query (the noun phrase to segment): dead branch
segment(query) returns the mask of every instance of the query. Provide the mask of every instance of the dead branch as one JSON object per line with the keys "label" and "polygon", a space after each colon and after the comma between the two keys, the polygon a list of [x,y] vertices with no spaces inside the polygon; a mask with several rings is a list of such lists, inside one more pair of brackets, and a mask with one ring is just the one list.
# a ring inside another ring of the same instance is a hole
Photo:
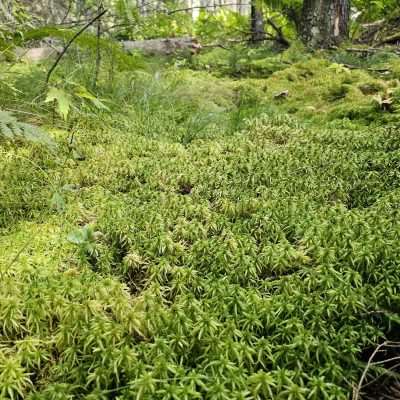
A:
{"label": "dead branch", "polygon": [[346,48],[345,50],[348,52],[352,52],[366,54],[371,53],[373,54],[377,52],[381,51],[381,49],[371,48]]}
{"label": "dead branch", "polygon": [[219,43],[214,43],[216,44],[203,45],[202,48],[221,48],[225,50],[230,50],[229,48]]}
{"label": "dead branch", "polygon": [[388,52],[386,51],[392,52],[398,55],[400,55],[400,48],[396,47],[385,47],[381,48],[371,47],[369,48],[363,48],[365,49],[357,48],[348,48],[344,49],[348,52],[350,52],[359,53],[363,55],[375,54],[381,52]]}
{"label": "dead branch", "polygon": [[[377,382],[381,377],[380,375],[378,376],[372,380],[367,382],[368,383],[363,384],[363,386],[364,388],[373,384]],[[387,371],[392,371],[399,367],[400,367],[400,363],[398,363],[394,365],[388,368],[387,367]]]}
{"label": "dead branch", "polygon": [[379,45],[383,45],[389,43],[393,43],[400,42],[400,33],[397,33],[387,37],[380,40]]}
{"label": "dead branch", "polygon": [[385,74],[391,72],[391,70],[387,68],[365,68],[350,64],[343,64],[343,66],[349,69],[354,70],[358,69],[359,70],[366,70],[372,72]]}
{"label": "dead branch", "polygon": [[[387,347],[395,347],[400,348],[400,342],[385,341],[376,347],[374,351],[369,358],[366,366],[365,367],[359,382],[357,386],[353,388],[353,395],[352,400],[360,400],[361,391],[363,387],[368,385],[370,383],[364,384],[367,374],[372,365],[374,366],[383,364],[400,359],[400,356],[393,357],[382,361],[374,362],[373,361],[378,352],[380,352],[382,348]],[[395,368],[393,367],[388,370]]]}
{"label": "dead branch", "polygon": [[268,18],[266,22],[270,25],[275,32],[276,32],[277,36],[275,39],[277,41],[282,44],[286,46],[290,46],[290,43],[285,37],[282,30],[282,27],[280,27],[274,22],[272,18]]}
{"label": "dead branch", "polygon": [[193,53],[197,53],[202,47],[195,38],[189,37],[182,37],[180,38],[170,38],[154,39],[131,41],[123,41],[121,42],[123,49],[129,53],[136,50],[140,50],[146,53],[151,54],[162,54],[167,55],[184,50],[189,50]]}
{"label": "dead branch", "polygon": [[[222,48],[226,50],[230,50],[230,48],[220,43],[213,43],[209,44],[200,46],[203,48],[214,48],[218,47]],[[247,39],[231,39],[226,41],[227,46],[228,45],[232,45],[244,43],[248,43],[250,41]],[[278,40],[274,36],[270,35],[267,35],[263,38],[262,38],[255,40],[255,42],[274,41]]]}
{"label": "dead branch", "polygon": [[354,388],[353,393],[353,400],[359,400],[360,398],[361,389],[362,389],[364,381],[367,375],[369,369],[372,363],[374,358],[379,351],[383,347],[388,343],[386,341],[384,342],[378,346],[376,348],[369,358],[369,359],[366,366],[365,367],[357,387]]}

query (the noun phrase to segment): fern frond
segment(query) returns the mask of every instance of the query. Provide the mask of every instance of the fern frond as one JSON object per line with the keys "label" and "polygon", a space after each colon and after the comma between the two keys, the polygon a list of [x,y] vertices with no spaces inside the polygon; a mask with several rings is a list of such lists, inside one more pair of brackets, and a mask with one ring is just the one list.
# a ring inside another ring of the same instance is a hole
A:
{"label": "fern frond", "polygon": [[54,141],[45,133],[39,128],[33,125],[27,123],[21,122],[16,119],[12,113],[0,109],[0,139],[4,139],[13,141],[18,140],[28,141],[47,145],[51,147],[55,147],[56,145]]}

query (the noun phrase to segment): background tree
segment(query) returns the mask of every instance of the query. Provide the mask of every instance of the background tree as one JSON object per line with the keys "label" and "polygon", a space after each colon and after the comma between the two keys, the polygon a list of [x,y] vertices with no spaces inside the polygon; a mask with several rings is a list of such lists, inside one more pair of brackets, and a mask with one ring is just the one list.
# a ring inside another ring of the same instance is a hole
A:
{"label": "background tree", "polygon": [[251,29],[251,42],[255,43],[259,42],[265,38],[264,19],[263,12],[261,7],[257,0],[252,0],[251,5],[251,13],[250,17]]}
{"label": "background tree", "polygon": [[327,47],[339,44],[348,38],[349,31],[350,9],[350,0],[304,0],[300,25],[300,34],[303,41],[308,45],[312,47]]}

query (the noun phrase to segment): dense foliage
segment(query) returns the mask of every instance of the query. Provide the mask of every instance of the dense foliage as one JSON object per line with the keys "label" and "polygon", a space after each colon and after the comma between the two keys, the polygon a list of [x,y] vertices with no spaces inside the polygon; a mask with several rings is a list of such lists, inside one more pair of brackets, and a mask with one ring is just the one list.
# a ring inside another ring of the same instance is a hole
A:
{"label": "dense foliage", "polygon": [[[139,2],[131,0],[81,0],[66,2],[62,0],[38,0],[34,2],[27,0],[4,0],[4,5],[0,7],[0,51],[9,45],[10,33],[19,37],[24,37],[27,28],[47,26],[71,27],[82,26],[99,11],[99,7],[109,10],[102,20],[106,35],[121,39],[145,39],[163,37],[175,37],[193,35],[207,42],[220,42],[224,40],[247,40],[250,34],[249,6],[244,14],[237,13],[242,5],[245,9],[248,4],[237,1],[225,1],[218,4],[207,1],[199,3],[182,0],[172,0],[164,2],[152,1]],[[303,0],[265,0],[252,2],[263,12],[264,31],[273,36],[275,31],[270,23],[271,19],[291,39],[296,38],[301,21]],[[389,18],[398,17],[400,10],[397,0],[352,0],[352,30],[354,37],[359,33],[359,24]],[[97,30],[94,25],[91,31]]]}
{"label": "dense foliage", "polygon": [[397,0],[354,0],[353,4],[362,14],[362,19],[366,20],[370,20],[377,19],[384,17],[392,16],[396,11],[399,12],[399,6]]}

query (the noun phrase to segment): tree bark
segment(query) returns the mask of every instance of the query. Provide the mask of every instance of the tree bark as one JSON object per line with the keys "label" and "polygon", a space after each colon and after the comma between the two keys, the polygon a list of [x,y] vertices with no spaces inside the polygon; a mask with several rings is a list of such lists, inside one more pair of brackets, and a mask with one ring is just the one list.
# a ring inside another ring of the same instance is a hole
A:
{"label": "tree bark", "polygon": [[339,44],[348,38],[349,30],[350,4],[350,0],[304,0],[302,14],[300,32],[303,41],[308,45],[312,47],[327,47]]}
{"label": "tree bark", "polygon": [[264,21],[263,13],[260,7],[258,3],[257,5],[257,0],[251,0],[251,24],[250,28],[251,34],[251,42],[256,43],[260,42],[265,38]]}

